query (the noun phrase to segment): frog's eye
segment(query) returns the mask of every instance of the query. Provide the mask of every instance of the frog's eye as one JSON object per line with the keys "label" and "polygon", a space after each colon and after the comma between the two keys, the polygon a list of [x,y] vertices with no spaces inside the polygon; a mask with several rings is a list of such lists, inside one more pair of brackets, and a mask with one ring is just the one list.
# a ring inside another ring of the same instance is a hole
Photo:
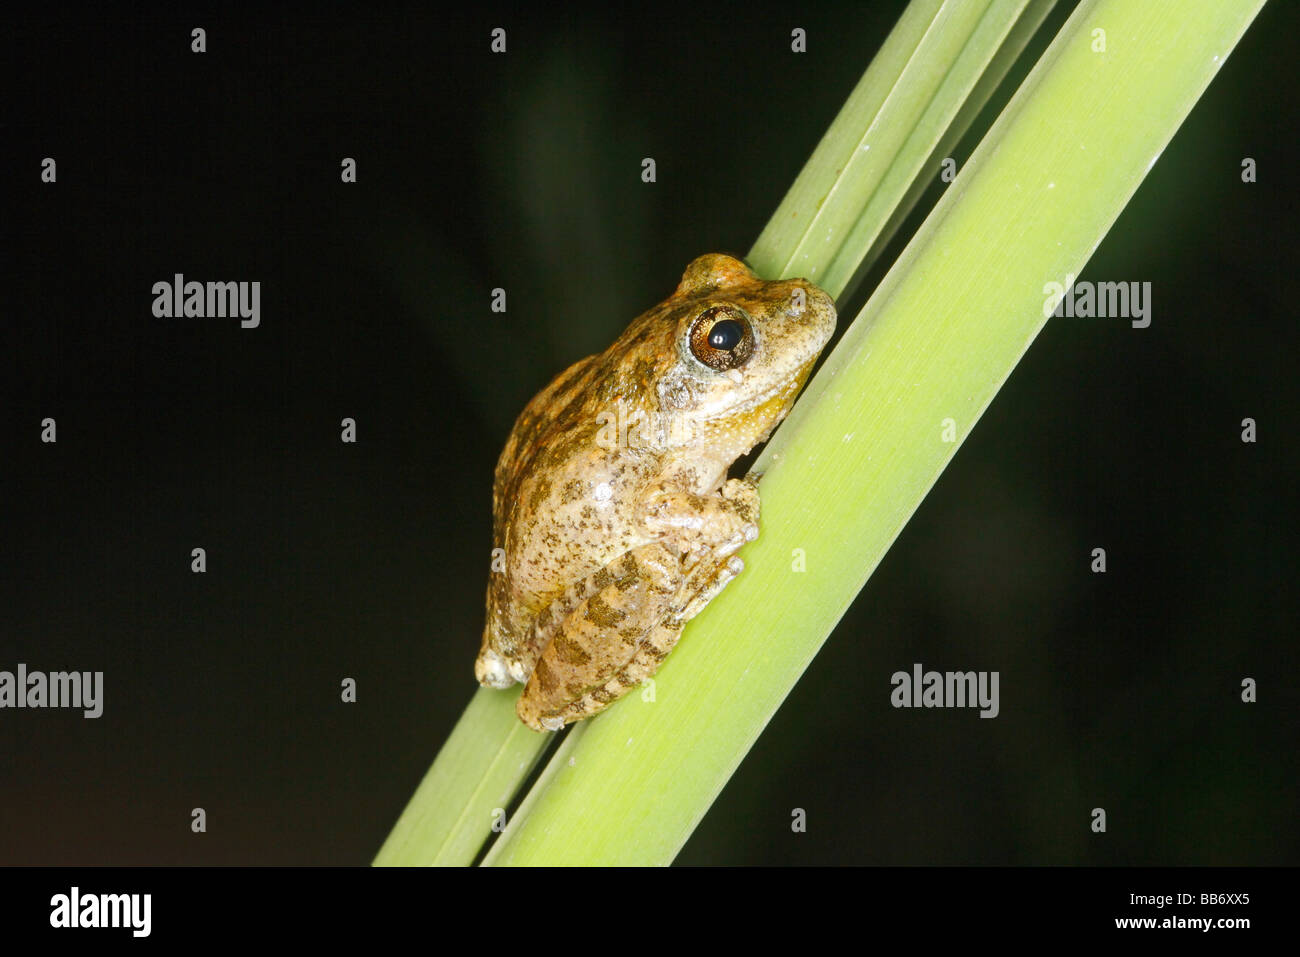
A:
{"label": "frog's eye", "polygon": [[738,307],[727,305],[708,308],[695,321],[690,330],[690,347],[692,355],[714,371],[725,371],[739,367],[749,358],[753,350],[754,340],[749,317]]}

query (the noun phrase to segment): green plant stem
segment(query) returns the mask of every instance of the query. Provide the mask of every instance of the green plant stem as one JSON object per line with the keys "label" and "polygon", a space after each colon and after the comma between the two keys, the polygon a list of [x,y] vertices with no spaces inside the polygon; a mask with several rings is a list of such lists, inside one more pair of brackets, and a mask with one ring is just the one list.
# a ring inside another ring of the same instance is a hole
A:
{"label": "green plant stem", "polygon": [[937,158],[950,148],[991,94],[1053,4],[1051,0],[913,0],[904,13],[754,245],[746,261],[762,275],[771,278],[798,276],[811,279],[837,298],[874,253],[878,253],[922,190],[938,175]]}
{"label": "green plant stem", "polygon": [[375,866],[410,864],[461,865],[471,863],[492,827],[502,819],[522,780],[526,779],[549,739],[523,725],[515,715],[514,705],[517,695],[479,688],[376,857]]}
{"label": "green plant stem", "polygon": [[[748,257],[761,274],[774,278],[801,269],[836,292],[853,267],[888,238],[889,231],[861,214],[861,208],[872,203],[873,215],[884,217],[903,203],[912,179],[940,146],[947,122],[977,110],[1048,8],[1051,0],[912,0]],[[523,729],[513,715],[514,694],[479,691],[377,856],[375,864],[469,864],[491,832],[496,808],[506,806],[549,739]],[[832,262],[838,263],[839,278],[823,275]]]}
{"label": "green plant stem", "polygon": [[[1048,285],[1080,270],[1258,11],[1263,0],[1084,0],[857,319],[761,458],[764,535],[744,552],[747,571],[702,613],[659,673],[654,702],[630,695],[596,720],[491,853],[497,864],[662,864],[670,862],[1043,325]],[[865,694],[888,694],[887,681],[864,685]],[[1103,30],[1105,52],[1093,47]]]}

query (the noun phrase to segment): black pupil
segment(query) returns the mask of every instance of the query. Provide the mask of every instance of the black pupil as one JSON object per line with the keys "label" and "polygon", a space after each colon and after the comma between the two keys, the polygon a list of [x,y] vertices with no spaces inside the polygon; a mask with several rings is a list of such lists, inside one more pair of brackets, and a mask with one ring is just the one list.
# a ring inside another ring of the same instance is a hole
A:
{"label": "black pupil", "polygon": [[721,351],[731,351],[743,340],[744,330],[740,323],[731,319],[725,319],[716,323],[709,332],[708,343],[713,349]]}

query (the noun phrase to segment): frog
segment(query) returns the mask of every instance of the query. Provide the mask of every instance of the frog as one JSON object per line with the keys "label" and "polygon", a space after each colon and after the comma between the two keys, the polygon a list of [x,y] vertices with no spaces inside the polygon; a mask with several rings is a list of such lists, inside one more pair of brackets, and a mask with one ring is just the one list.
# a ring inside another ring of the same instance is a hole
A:
{"label": "frog", "polygon": [[745,569],[738,551],[759,536],[758,477],[727,477],[733,463],[767,439],[789,410],[836,326],[833,298],[807,279],[763,280],[736,257],[714,252],[692,260],[669,298],[638,316],[604,352],[579,360],[549,382],[519,414],[496,464],[493,491],[494,563],[487,590],[486,621],[474,673],[481,686],[499,689],[522,683],[515,713],[533,731],[553,731],[596,714],[655,675],[690,621]]}

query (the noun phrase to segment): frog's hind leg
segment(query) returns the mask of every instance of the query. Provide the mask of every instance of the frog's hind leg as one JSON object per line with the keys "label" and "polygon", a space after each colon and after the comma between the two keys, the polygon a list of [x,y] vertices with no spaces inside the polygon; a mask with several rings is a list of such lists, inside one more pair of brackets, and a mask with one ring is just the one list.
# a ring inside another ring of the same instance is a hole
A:
{"label": "frog's hind leg", "polygon": [[685,606],[665,621],[655,626],[630,660],[603,686],[589,692],[571,706],[572,720],[597,713],[626,693],[654,675],[680,638],[685,623],[693,617],[744,569],[744,562],[735,556],[721,563],[697,566],[688,577],[683,592],[687,595],[694,593]]}
{"label": "frog's hind leg", "polygon": [[654,543],[630,551],[574,588],[587,593],[553,629],[553,637],[542,651],[516,707],[521,721],[536,729],[556,730],[565,724],[602,709],[626,689],[615,691],[611,682],[637,657],[643,645],[654,644],[654,628],[674,612],[683,583],[680,562],[665,546]]}
{"label": "frog's hind leg", "polygon": [[725,550],[715,550],[709,562],[701,562],[688,571],[683,592],[684,600],[681,608],[673,617],[679,628],[693,618],[737,576],[745,569],[744,560],[731,554],[752,537],[728,543]]}
{"label": "frog's hind leg", "polygon": [[639,572],[634,549],[626,553],[610,564],[570,584],[537,614],[525,639],[520,644],[515,657],[509,660],[507,666],[510,677],[503,687],[515,682],[524,683],[528,681],[543,653],[559,629],[574,611],[595,594],[617,582],[629,580]]}
{"label": "frog's hind leg", "polygon": [[[627,553],[640,559],[641,574],[655,578],[654,601],[639,600],[639,620],[653,622],[649,629],[630,624],[614,635],[607,629],[589,627],[593,621],[587,602],[569,618],[543,656],[518,705],[517,712],[523,721],[536,729],[557,730],[565,724],[594,715],[655,674],[680,637],[684,624],[713,599],[744,567],[743,561],[734,555],[720,562],[699,562],[684,578],[674,575],[671,555],[661,546],[653,545]],[[586,661],[573,650],[576,643],[591,657]],[[617,597],[601,592],[601,599],[612,603]],[[560,681],[558,675],[567,671],[574,679]],[[664,590],[674,581],[677,587],[670,593]],[[563,636],[574,641],[557,644]]]}

